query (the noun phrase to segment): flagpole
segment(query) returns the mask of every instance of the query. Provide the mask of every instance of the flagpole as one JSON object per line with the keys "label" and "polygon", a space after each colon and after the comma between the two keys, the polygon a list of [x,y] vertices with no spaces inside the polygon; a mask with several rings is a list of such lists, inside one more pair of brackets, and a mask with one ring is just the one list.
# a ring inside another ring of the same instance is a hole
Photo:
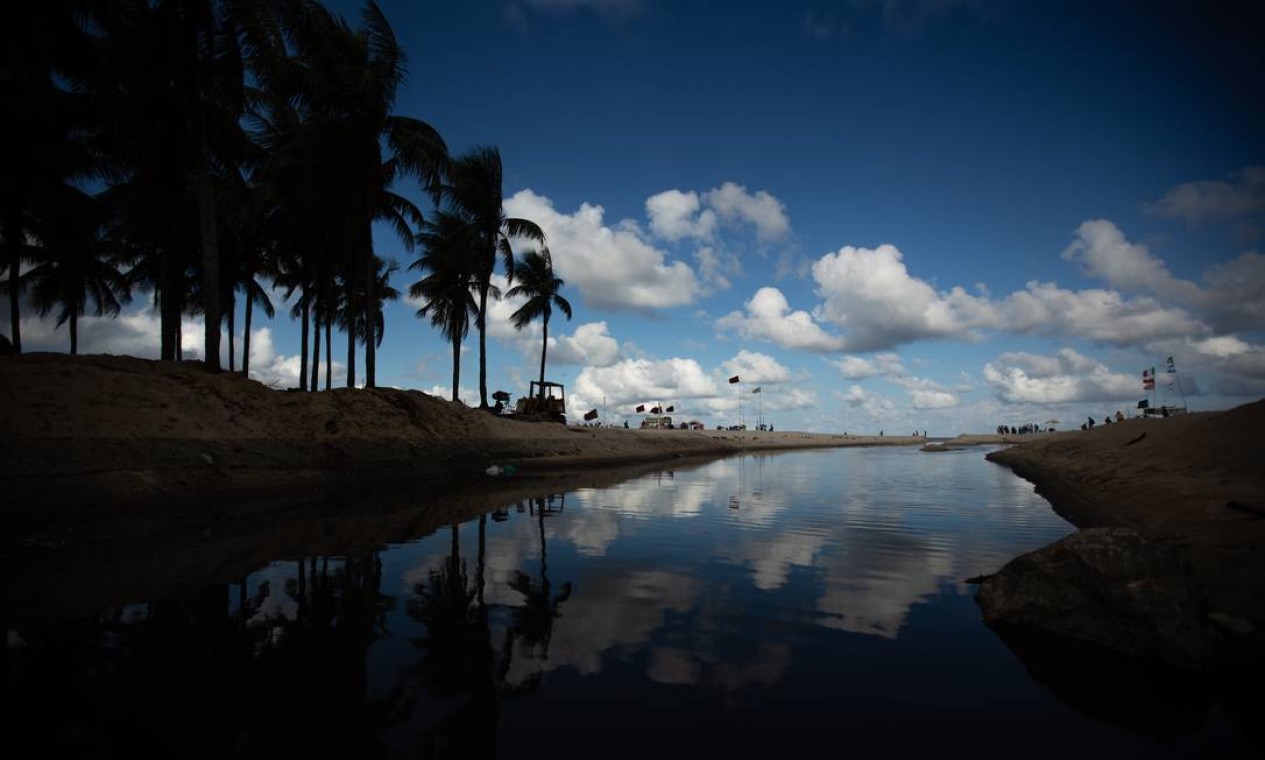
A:
{"label": "flagpole", "polygon": [[1189,412],[1187,400],[1184,393],[1184,389],[1180,381],[1180,377],[1176,369],[1173,357],[1169,356],[1166,361],[1166,372],[1174,375],[1174,381],[1176,384],[1183,403],[1183,410]]}

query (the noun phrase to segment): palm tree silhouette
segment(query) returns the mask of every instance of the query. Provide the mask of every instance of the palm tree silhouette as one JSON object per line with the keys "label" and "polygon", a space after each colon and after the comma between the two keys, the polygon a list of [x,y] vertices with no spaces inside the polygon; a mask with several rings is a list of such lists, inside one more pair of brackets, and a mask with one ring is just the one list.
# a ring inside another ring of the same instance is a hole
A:
{"label": "palm tree silhouette", "polygon": [[[372,2],[365,7],[357,31],[319,5],[306,3],[288,20],[295,32],[290,39],[295,54],[285,73],[294,83],[303,122],[282,140],[280,163],[300,167],[309,188],[293,220],[323,233],[338,263],[347,313],[358,316],[348,319],[347,387],[356,385],[355,343],[361,336],[356,324],[375,326],[377,301],[371,293],[378,278],[378,264],[372,250],[372,222],[385,221],[410,252],[423,218],[419,208],[392,189],[397,181],[412,177],[433,193],[438,193],[441,174],[447,162],[447,149],[440,135],[426,122],[392,113],[396,92],[405,75],[404,55],[382,11]],[[375,386],[376,340],[365,340],[365,386]],[[364,335],[378,332],[371,327]]]}
{"label": "palm tree silhouette", "polygon": [[73,203],[63,202],[56,219],[42,234],[40,261],[24,278],[34,305],[41,317],[47,316],[54,308],[59,308],[57,327],[69,322],[70,354],[78,354],[78,319],[85,312],[89,302],[95,305],[94,313],[99,316],[104,313],[117,314],[130,295],[126,279],[112,263],[104,259],[100,238],[102,211],[101,204],[85,193],[67,188],[67,194],[74,193]]}
{"label": "palm tree silhouette", "polygon": [[0,35],[0,108],[6,115],[6,138],[0,144],[0,249],[8,276],[3,288],[9,297],[12,351],[19,354],[22,348],[21,327],[22,264],[36,260],[39,251],[31,239],[43,237],[49,230],[40,231],[41,222],[79,204],[77,182],[95,174],[101,164],[87,144],[95,128],[95,115],[82,85],[84,73],[92,69],[92,43],[73,16],[73,2],[19,3],[6,9],[6,20]]}
{"label": "palm tree silhouette", "polygon": [[527,219],[506,217],[503,206],[502,165],[499,150],[493,147],[477,148],[454,160],[448,170],[449,181],[444,187],[444,195],[448,198],[451,209],[465,224],[460,234],[466,238],[473,254],[479,299],[476,324],[479,332],[479,378],[480,408],[488,408],[486,353],[486,323],[488,298],[492,291],[491,278],[499,256],[508,279],[512,284],[515,269],[511,238],[526,238],[544,245],[546,236],[537,224]]}
{"label": "palm tree silhouette", "polygon": [[423,250],[422,256],[411,264],[409,268],[427,272],[423,279],[411,285],[409,291],[411,297],[423,301],[416,313],[418,317],[429,317],[432,325],[440,329],[443,335],[452,343],[453,357],[452,401],[458,401],[460,369],[460,345],[468,333],[470,316],[478,312],[472,291],[478,284],[473,272],[469,238],[461,234],[465,225],[459,217],[447,212],[440,212],[434,223],[429,223],[419,237]]}
{"label": "palm tree silhouette", "polygon": [[540,396],[542,409],[545,395],[544,386],[549,323],[554,305],[570,320],[572,316],[571,304],[558,293],[565,282],[554,274],[548,248],[541,251],[527,251],[516,270],[517,284],[507,292],[507,297],[524,297],[528,300],[510,316],[515,329],[521,330],[538,317],[542,322],[542,351],[540,367]]}

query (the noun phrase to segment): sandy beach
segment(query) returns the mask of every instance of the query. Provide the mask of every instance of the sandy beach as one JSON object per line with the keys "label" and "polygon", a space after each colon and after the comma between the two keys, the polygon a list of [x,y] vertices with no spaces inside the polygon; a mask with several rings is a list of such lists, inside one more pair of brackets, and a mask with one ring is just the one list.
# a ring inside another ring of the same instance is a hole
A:
{"label": "sandy beach", "polygon": [[232,374],[206,374],[197,363],[163,363],[127,357],[31,354],[0,360],[0,385],[7,395],[0,413],[0,500],[13,507],[32,504],[89,509],[102,504],[201,501],[229,496],[283,494],[300,485],[398,477],[447,485],[485,480],[488,467],[510,465],[520,474],[610,467],[759,450],[921,444],[923,439],[906,436],[867,437],[789,432],[652,430],[582,427],[498,417],[416,391],[341,389],[318,393],[281,392]]}

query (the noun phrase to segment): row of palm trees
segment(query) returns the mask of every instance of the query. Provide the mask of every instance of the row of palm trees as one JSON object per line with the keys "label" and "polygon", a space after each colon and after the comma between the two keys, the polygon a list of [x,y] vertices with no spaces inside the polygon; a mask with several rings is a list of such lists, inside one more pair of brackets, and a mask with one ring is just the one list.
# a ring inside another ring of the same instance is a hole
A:
{"label": "row of palm trees", "polygon": [[[58,327],[69,322],[71,353],[78,352],[78,318],[87,313],[116,315],[135,292],[151,293],[160,322],[160,358],[181,359],[180,323],[185,314],[203,315],[205,367],[220,371],[220,337],[227,327],[229,371],[236,371],[238,298],[244,320],[241,372],[249,374],[250,333],[256,308],[274,317],[268,286],[281,292],[302,324],[300,388],[317,390],[324,344],[326,389],[332,385],[333,333],[346,335],[346,384],[357,385],[357,347],[363,347],[365,386],[376,385],[376,351],[385,336],[384,305],[400,295],[389,282],[397,266],[374,253],[373,225],[386,225],[410,253],[420,243],[421,255],[409,265],[423,275],[408,291],[454,347],[453,398],[457,397],[460,346],[473,319],[479,334],[480,405],[487,407],[486,318],[498,262],[514,287],[508,294],[527,298],[513,319],[520,329],[538,318],[548,324],[554,305],[571,317],[539,226],[504,214],[501,157],[495,148],[481,148],[453,158],[438,131],[422,120],[394,113],[395,96],[406,75],[404,55],[382,10],[369,1],[355,28],[313,0],[50,0],[24,4],[0,35],[0,101],[18,133],[0,145],[0,252],[4,257],[13,349],[21,352],[21,303],[30,303],[44,317],[56,311]],[[430,218],[398,189],[408,183],[436,208]],[[515,267],[513,240],[537,243]]]}

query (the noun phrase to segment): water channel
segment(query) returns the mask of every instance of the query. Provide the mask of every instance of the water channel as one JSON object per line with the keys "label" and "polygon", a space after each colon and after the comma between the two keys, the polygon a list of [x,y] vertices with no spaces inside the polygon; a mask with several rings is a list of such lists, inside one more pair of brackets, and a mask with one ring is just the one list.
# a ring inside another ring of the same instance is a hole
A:
{"label": "water channel", "polygon": [[645,472],[629,480],[541,492],[537,484],[430,525],[393,518],[393,539],[366,541],[360,513],[324,513],[310,538],[243,549],[247,538],[235,533],[218,545],[204,584],[180,580],[182,560],[158,555],[134,572],[144,587],[103,609],[84,610],[102,571],[82,556],[44,585],[85,589],[69,612],[8,625],[5,686],[10,741],[91,756],[236,757],[776,757],[809,755],[1031,757],[1246,757],[1241,727],[1216,705],[1179,710],[1181,721],[1157,707],[1154,721],[1139,725],[1085,712],[1046,686],[981,620],[967,577],[996,571],[1010,558],[1054,541],[1072,530],[1026,482],[984,459],[980,449],[928,454],[905,448],[871,448],[740,457]]}

